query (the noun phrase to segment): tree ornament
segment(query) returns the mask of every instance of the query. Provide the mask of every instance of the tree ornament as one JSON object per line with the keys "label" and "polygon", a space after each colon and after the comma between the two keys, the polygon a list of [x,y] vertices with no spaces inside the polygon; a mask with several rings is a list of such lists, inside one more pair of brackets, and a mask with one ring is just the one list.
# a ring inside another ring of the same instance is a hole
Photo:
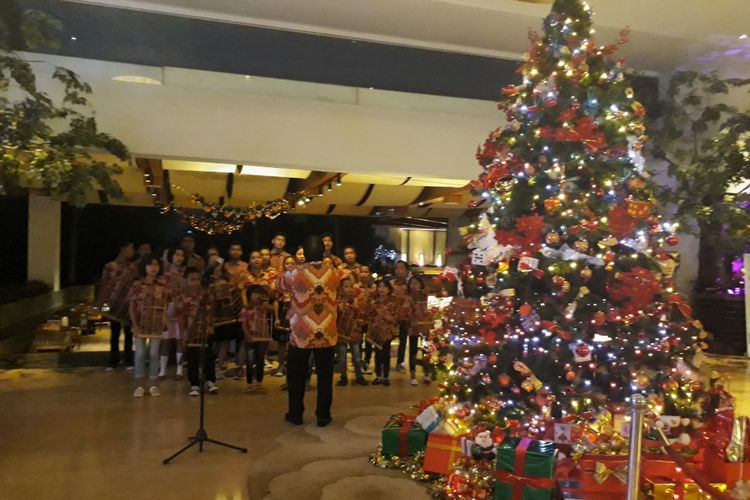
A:
{"label": "tree ornament", "polygon": [[575,380],[577,376],[575,372],[571,370],[572,371],[567,371],[565,377],[567,381],[571,382]]}
{"label": "tree ornament", "polygon": [[589,242],[586,240],[576,240],[574,243],[574,249],[578,252],[583,253],[587,253],[589,249]]}
{"label": "tree ornament", "polygon": [[551,197],[553,198],[548,198],[544,200],[544,204],[545,210],[548,214],[556,214],[560,211],[562,203],[560,199],[556,197]]}
{"label": "tree ornament", "polygon": [[678,245],[680,241],[678,236],[674,235],[669,235],[665,240],[668,245],[670,246],[674,246]]}
{"label": "tree ornament", "polygon": [[530,304],[526,303],[519,307],[519,312],[521,316],[526,317],[530,315],[533,311],[533,307]]}
{"label": "tree ornament", "polygon": [[504,373],[498,376],[498,384],[502,387],[508,387],[512,381],[510,376],[508,374]]}
{"label": "tree ornament", "polygon": [[577,343],[573,343],[570,347],[574,354],[574,360],[576,363],[589,362],[592,358],[592,349],[590,345],[583,342],[579,342]]}
{"label": "tree ornament", "polygon": [[593,272],[591,268],[587,267],[585,267],[580,271],[580,275],[583,280],[587,281],[593,276]]}
{"label": "tree ornament", "polygon": [[545,241],[548,245],[552,246],[556,246],[560,244],[561,238],[559,233],[555,232],[550,232],[545,235]]}
{"label": "tree ornament", "polygon": [[606,321],[606,317],[605,313],[601,311],[596,311],[598,312],[595,312],[592,319],[595,325],[599,326],[603,325]]}

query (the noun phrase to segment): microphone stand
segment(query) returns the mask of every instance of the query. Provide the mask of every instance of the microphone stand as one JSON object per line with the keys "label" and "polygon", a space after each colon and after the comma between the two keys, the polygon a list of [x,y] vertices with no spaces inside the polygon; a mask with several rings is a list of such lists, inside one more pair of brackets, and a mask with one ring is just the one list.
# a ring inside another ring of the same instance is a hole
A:
{"label": "microphone stand", "polygon": [[203,453],[203,447],[204,443],[210,443],[227,448],[236,450],[242,453],[247,453],[247,448],[242,447],[209,438],[204,425],[205,407],[205,373],[204,368],[206,359],[207,339],[207,335],[203,339],[200,349],[199,363],[200,401],[199,426],[194,436],[189,437],[189,443],[179,450],[163,460],[163,464],[168,464],[175,458],[194,446],[198,444],[198,451]]}

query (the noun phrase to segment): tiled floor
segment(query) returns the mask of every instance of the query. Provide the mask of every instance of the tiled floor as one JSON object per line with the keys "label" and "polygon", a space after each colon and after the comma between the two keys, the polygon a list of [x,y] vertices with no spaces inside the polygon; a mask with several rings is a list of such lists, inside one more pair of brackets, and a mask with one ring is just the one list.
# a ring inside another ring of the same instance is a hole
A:
{"label": "tiled floor", "polygon": [[[249,447],[247,456],[208,444],[203,455],[192,450],[165,467],[160,461],[182,445],[197,426],[198,401],[188,399],[186,382],[167,380],[162,385],[162,397],[135,400],[131,397],[132,377],[125,371],[106,372],[100,369],[79,369],[68,372],[49,370],[14,370],[0,373],[0,499],[260,499],[277,500],[416,499],[427,498],[423,488],[397,472],[378,469],[369,464],[367,454],[378,445],[380,429],[387,416],[435,393],[435,387],[411,387],[403,376],[396,375],[393,387],[335,387],[333,425],[322,429],[311,425],[315,392],[308,393],[308,425],[292,428],[281,419],[286,405],[286,393],[280,390],[281,378],[268,378],[266,395],[245,395],[243,382],[228,380],[220,382],[221,394],[207,400],[207,428],[211,437]],[[736,396],[740,413],[749,415],[750,365],[744,359],[712,359],[706,369],[716,368],[729,376],[729,388]]]}

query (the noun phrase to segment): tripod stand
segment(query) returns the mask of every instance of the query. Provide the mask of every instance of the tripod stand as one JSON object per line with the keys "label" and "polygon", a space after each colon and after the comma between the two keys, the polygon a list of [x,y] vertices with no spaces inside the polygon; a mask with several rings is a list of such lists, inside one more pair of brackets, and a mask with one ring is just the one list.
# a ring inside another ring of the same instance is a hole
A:
{"label": "tripod stand", "polygon": [[163,464],[168,464],[175,458],[197,444],[199,452],[203,452],[203,443],[210,443],[239,451],[242,453],[247,453],[247,448],[237,446],[219,441],[209,438],[204,426],[205,404],[205,386],[206,378],[204,369],[206,358],[206,347],[207,339],[204,338],[200,347],[199,376],[200,407],[199,422],[199,427],[194,436],[189,437],[189,443],[185,446],[167,458],[163,460]]}

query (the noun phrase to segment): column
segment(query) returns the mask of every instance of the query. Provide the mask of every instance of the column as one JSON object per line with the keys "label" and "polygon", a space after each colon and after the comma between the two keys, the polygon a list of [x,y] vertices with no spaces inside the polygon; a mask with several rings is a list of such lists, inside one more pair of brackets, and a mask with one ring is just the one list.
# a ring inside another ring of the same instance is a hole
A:
{"label": "column", "polygon": [[60,259],[61,225],[61,206],[60,202],[49,197],[30,193],[28,200],[28,231],[27,272],[28,280],[38,280],[48,283],[55,292],[60,289]]}

